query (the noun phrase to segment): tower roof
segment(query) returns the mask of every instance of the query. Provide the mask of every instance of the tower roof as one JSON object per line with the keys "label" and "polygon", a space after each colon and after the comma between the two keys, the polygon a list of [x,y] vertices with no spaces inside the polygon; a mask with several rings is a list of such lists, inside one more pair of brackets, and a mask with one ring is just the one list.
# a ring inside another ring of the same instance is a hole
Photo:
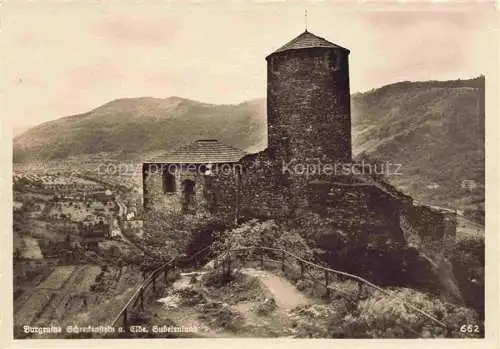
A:
{"label": "tower roof", "polygon": [[312,48],[335,48],[340,49],[348,53],[351,52],[347,49],[331,42],[310,32],[306,30],[301,34],[284,45],[269,55],[268,57],[274,54],[290,50],[294,50]]}
{"label": "tower roof", "polygon": [[247,154],[247,153],[239,149],[221,143],[214,139],[206,139],[202,140],[198,140],[190,144],[182,146],[157,158],[148,160],[147,162],[190,164],[215,163],[232,163],[237,162]]}

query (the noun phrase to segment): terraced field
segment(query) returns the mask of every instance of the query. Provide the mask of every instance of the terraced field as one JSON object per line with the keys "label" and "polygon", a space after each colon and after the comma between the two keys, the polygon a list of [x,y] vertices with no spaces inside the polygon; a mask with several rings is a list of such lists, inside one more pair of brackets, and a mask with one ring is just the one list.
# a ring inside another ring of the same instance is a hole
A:
{"label": "terraced field", "polygon": [[[47,309],[40,318],[40,322],[45,323],[52,321],[60,322],[66,318],[71,318],[78,312],[82,310],[85,306],[84,300],[86,295],[90,290],[90,286],[94,283],[96,275],[101,271],[100,267],[95,265],[85,265],[76,267],[67,280],[66,285],[60,290],[47,307]],[[75,299],[79,299],[79,307],[74,303]]]}
{"label": "terraced field", "polygon": [[19,326],[27,325],[36,326],[52,324],[64,325],[71,323],[108,323],[111,319],[120,309],[134,290],[134,286],[141,280],[142,275],[138,272],[126,267],[122,268],[115,268],[111,267],[106,277],[109,282],[109,289],[102,292],[91,292],[91,287],[96,281],[96,276],[101,273],[101,267],[97,265],[68,265],[66,266],[57,266],[37,287],[25,291],[21,297],[22,301],[16,308],[14,319],[15,324]]}
{"label": "terraced field", "polygon": [[36,288],[41,289],[60,289],[63,285],[68,279],[74,271],[76,267],[74,266],[62,266],[58,267]]}
{"label": "terraced field", "polygon": [[66,306],[75,295],[88,292],[95,279],[95,277],[100,271],[100,267],[95,265],[85,266],[77,266],[72,265],[68,266],[57,266],[52,273],[32,291],[30,296],[15,315],[15,323],[20,325],[27,324],[46,324],[53,320],[58,321],[71,314],[67,311]]}
{"label": "terraced field", "polygon": [[97,275],[101,272],[101,268],[99,266],[95,265],[88,265],[90,266],[86,266],[82,273],[83,274],[79,284],[78,287],[77,291],[82,292],[90,292],[90,288],[91,286],[95,281]]}
{"label": "terraced field", "polygon": [[50,303],[53,298],[55,294],[51,291],[44,290],[40,290],[37,292],[32,294],[29,299],[25,302],[20,310],[15,315],[15,323],[21,326],[33,324],[37,319],[37,318],[44,310],[46,306]]}

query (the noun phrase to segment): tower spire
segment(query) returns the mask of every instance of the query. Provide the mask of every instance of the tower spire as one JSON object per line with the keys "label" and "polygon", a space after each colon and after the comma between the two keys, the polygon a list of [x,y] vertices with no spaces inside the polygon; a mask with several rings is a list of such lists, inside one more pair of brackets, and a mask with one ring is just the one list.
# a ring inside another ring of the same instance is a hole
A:
{"label": "tower spire", "polygon": [[304,13],[305,23],[305,30],[307,33],[308,29],[308,23],[307,18],[308,20],[307,15],[307,9],[305,9],[305,15]]}

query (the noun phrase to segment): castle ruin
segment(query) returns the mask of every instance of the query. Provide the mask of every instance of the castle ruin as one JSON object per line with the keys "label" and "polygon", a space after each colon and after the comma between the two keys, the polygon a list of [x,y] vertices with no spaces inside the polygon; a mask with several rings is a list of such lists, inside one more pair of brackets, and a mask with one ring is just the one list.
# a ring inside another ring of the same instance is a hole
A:
{"label": "castle ruin", "polygon": [[[455,234],[455,224],[444,214],[414,205],[413,200],[382,180],[358,173],[337,173],[337,165],[352,165],[349,75],[349,50],[306,31],[266,57],[267,63],[267,104],[268,148],[258,153],[249,154],[214,140],[200,140],[167,153],[163,157],[149,160],[143,164],[144,205],[146,210],[163,210],[173,215],[213,216],[228,226],[249,218],[273,219],[307,229],[321,229],[307,223],[313,218],[322,222],[321,228],[326,235],[330,232],[357,236],[367,244],[371,236],[403,242],[411,236],[432,230],[432,238],[438,240]],[[324,247],[334,249],[325,242]]]}

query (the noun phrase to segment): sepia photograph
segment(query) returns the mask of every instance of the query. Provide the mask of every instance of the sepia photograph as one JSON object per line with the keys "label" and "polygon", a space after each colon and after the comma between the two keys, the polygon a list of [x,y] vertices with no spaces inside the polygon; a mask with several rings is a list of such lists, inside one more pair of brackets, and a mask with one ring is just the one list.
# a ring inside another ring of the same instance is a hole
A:
{"label": "sepia photograph", "polygon": [[[498,77],[490,73],[498,62],[498,15],[494,2],[448,3],[396,3],[383,7],[363,2],[257,2],[93,1],[43,2],[6,2],[2,11],[2,39],[8,53],[4,58],[4,123],[12,129],[12,169],[8,217],[12,217],[9,259],[12,265],[12,291],[2,297],[12,300],[11,340],[75,339],[201,339],[205,338],[356,339],[483,339],[496,328],[487,318],[498,313],[497,295],[486,296],[487,267],[485,222],[496,212],[486,214],[486,97]],[[487,254],[490,261],[498,261],[498,255]]]}

